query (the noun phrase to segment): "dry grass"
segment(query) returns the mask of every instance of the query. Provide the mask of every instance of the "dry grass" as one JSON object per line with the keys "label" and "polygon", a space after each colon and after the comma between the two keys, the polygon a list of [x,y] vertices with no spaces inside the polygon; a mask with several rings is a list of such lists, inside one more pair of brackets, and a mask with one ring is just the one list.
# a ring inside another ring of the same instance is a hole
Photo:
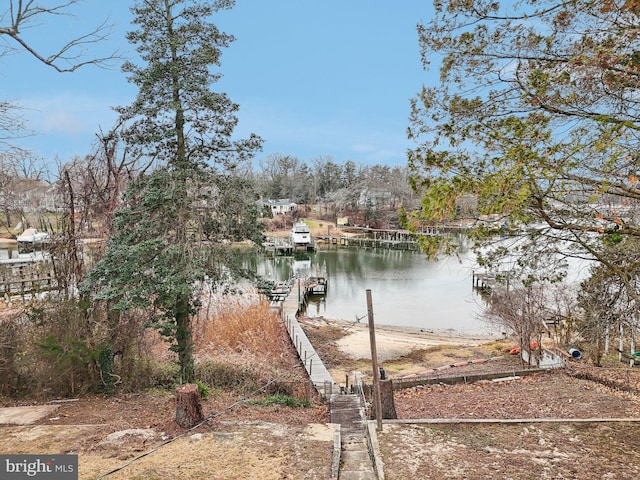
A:
{"label": "dry grass", "polygon": [[279,315],[269,307],[268,301],[253,295],[234,297],[227,296],[218,300],[212,300],[194,323],[194,339],[197,363],[196,372],[199,379],[210,385],[242,391],[246,391],[273,381],[267,393],[279,393],[304,398],[309,397],[309,388],[301,369],[297,368],[299,362],[296,356],[291,354],[291,343]]}
{"label": "dry grass", "polygon": [[227,298],[224,303],[218,304],[213,314],[205,317],[200,316],[194,324],[194,337],[196,348],[200,356],[216,355],[216,353],[251,355],[260,358],[268,357],[269,362],[279,359],[284,346],[280,321],[278,314],[270,309],[267,300],[261,300],[256,303],[247,303],[241,298]]}

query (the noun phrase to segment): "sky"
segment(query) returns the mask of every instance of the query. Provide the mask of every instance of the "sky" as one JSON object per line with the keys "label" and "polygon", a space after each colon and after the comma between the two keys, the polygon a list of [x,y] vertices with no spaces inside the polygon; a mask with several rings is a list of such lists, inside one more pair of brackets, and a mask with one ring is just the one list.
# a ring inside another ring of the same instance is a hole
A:
{"label": "sky", "polygon": [[[220,29],[237,39],[224,51],[220,71],[224,77],[211,88],[227,93],[240,106],[237,136],[241,138],[253,132],[264,139],[263,151],[256,155],[256,160],[273,154],[291,155],[307,162],[321,156],[342,163],[349,159],[359,164],[406,165],[406,150],[412,146],[406,138],[410,101],[434,73],[425,72],[420,61],[416,24],[429,21],[432,3],[422,0],[237,0],[234,9],[218,12],[214,21]],[[112,107],[127,105],[135,98],[136,88],[120,70],[120,61],[108,69],[87,66],[73,73],[58,73],[21,51],[0,57],[0,99],[18,102],[23,108],[22,114],[34,135],[17,142],[31,149],[35,157],[64,163],[74,157],[90,153],[99,132],[109,130],[117,118]],[[104,52],[117,50],[122,57],[136,60],[138,55],[123,35],[132,28],[129,0],[88,0],[74,10],[75,18],[65,17],[43,23],[23,33],[27,40],[51,53],[52,47],[89,30],[106,20],[116,25],[111,37],[99,47]]]}

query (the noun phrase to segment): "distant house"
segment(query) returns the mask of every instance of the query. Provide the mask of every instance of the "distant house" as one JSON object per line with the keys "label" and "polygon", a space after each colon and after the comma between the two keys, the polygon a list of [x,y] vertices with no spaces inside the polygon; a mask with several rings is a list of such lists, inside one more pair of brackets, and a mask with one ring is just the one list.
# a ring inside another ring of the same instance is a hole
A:
{"label": "distant house", "polygon": [[273,216],[280,215],[297,211],[298,205],[294,202],[290,201],[290,199],[265,199],[259,201],[259,206],[263,209],[268,208]]}
{"label": "distant house", "polygon": [[381,207],[383,208],[392,206],[394,203],[395,197],[390,191],[373,189],[367,189],[369,188],[361,190],[357,203],[359,207]]}
{"label": "distant house", "polygon": [[19,180],[7,186],[0,194],[4,206],[12,210],[19,210],[25,212],[48,211],[59,211],[64,205],[62,197],[57,190],[56,185],[44,180]]}

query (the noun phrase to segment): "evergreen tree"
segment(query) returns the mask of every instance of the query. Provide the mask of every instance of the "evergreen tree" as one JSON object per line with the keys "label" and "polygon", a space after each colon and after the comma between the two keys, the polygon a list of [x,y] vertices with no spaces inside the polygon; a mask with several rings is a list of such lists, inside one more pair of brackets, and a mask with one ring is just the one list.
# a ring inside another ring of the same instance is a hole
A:
{"label": "evergreen tree", "polygon": [[223,247],[222,240],[258,239],[260,232],[256,218],[257,212],[251,187],[240,173],[242,165],[260,146],[261,140],[254,136],[244,140],[232,140],[238,106],[224,94],[212,91],[210,86],[220,78],[212,69],[220,65],[221,49],[229,45],[234,38],[220,31],[212,22],[212,17],[219,9],[233,7],[233,1],[163,0],[139,0],[132,8],[137,29],[127,34],[128,41],[135,45],[141,59],[140,65],[128,61],[122,68],[140,91],[131,106],[118,108],[124,128],[121,135],[132,155],[142,155],[154,160],[155,168],[130,183],[121,209],[115,213],[114,232],[104,257],[94,268],[85,287],[92,290],[95,299],[107,301],[113,310],[151,309],[154,313],[154,326],[172,342],[172,348],[178,355],[182,382],[194,382],[194,367],[191,319],[199,305],[201,289],[229,285],[229,277],[242,273],[235,266],[232,253]]}
{"label": "evergreen tree", "polygon": [[[637,35],[640,10],[638,1],[620,0],[601,2],[591,0],[459,1],[436,1],[434,19],[418,28],[424,66],[437,65],[441,80],[435,87],[425,87],[413,101],[409,135],[418,144],[409,154],[413,187],[423,195],[420,209],[407,219],[408,225],[461,217],[460,201],[471,195],[478,201],[472,221],[484,215],[497,220],[490,225],[476,222],[474,232],[484,248],[482,259],[495,268],[519,253],[518,267],[552,257],[550,253],[588,258],[605,265],[625,283],[631,295],[636,295],[632,280],[638,265],[621,265],[612,260],[607,245],[628,238],[640,238],[640,193],[638,149],[638,101],[640,62],[640,42]],[[510,242],[494,242],[497,233],[518,236]],[[492,226],[508,224],[513,230],[497,232]],[[431,252],[442,246],[430,244]]]}

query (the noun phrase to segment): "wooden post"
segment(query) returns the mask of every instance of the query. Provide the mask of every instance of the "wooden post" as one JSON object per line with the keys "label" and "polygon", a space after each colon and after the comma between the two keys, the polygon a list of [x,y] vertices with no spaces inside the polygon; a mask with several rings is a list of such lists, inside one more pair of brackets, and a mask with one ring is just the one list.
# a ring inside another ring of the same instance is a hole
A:
{"label": "wooden post", "polygon": [[371,350],[373,377],[373,386],[372,399],[374,404],[377,422],[377,429],[382,430],[382,413],[380,392],[379,383],[379,369],[377,363],[377,351],[375,337],[375,331],[373,311],[372,303],[371,290],[367,288],[366,292],[368,317]]}
{"label": "wooden post", "polygon": [[619,346],[618,351],[619,351],[618,355],[620,363],[622,361],[623,341],[624,328],[622,322],[620,322],[619,327]]}
{"label": "wooden post", "polygon": [[385,419],[397,419],[397,414],[395,408],[392,379],[387,379],[383,380],[381,379],[379,384],[381,401],[381,417]]}
{"label": "wooden post", "polygon": [[185,384],[176,388],[176,423],[184,428],[191,428],[203,420],[201,400],[197,384]]}

